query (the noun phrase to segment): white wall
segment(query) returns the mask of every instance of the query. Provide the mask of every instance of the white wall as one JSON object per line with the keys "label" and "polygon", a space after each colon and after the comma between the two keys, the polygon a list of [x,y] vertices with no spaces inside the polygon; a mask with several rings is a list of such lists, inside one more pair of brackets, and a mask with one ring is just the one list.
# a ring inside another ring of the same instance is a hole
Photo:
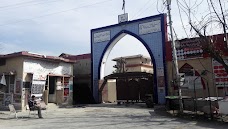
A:
{"label": "white wall", "polygon": [[50,73],[52,74],[61,75],[73,75],[73,65],[69,63],[60,62],[59,64],[59,62],[55,62],[40,60],[29,59],[25,59],[23,65],[23,72],[28,73],[34,73],[42,75],[46,75]]}

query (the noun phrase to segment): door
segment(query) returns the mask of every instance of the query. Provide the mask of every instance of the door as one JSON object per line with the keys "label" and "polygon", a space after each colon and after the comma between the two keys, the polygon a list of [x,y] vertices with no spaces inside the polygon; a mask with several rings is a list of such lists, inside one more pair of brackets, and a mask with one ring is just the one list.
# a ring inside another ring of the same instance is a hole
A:
{"label": "door", "polygon": [[49,91],[48,102],[51,103],[55,103],[56,101],[56,91],[55,93],[56,89],[56,77],[52,76],[49,76]]}

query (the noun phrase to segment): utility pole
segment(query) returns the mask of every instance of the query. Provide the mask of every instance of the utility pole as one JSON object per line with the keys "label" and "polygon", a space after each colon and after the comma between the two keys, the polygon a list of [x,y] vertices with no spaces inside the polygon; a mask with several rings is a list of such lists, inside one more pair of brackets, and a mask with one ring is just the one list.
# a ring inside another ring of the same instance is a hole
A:
{"label": "utility pole", "polygon": [[180,85],[180,76],[179,72],[177,59],[176,50],[175,44],[173,36],[172,23],[171,14],[170,10],[171,10],[170,6],[171,4],[171,0],[167,0],[166,3],[167,1],[167,7],[169,20],[169,24],[171,37],[172,44],[173,56],[173,60],[175,68],[176,76],[176,82],[177,82],[176,84],[178,85],[179,99],[180,112],[181,112],[182,114],[183,110],[182,95]]}

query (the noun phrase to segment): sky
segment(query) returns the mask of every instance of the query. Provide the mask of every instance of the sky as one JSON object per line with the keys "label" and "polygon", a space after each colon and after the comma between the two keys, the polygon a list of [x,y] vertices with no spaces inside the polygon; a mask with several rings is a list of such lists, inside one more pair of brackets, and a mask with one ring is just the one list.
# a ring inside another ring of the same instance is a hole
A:
{"label": "sky", "polygon": [[[0,54],[6,54],[21,51],[29,51],[35,53],[43,54],[47,55],[58,56],[62,53],[66,53],[76,55],[90,53],[90,30],[92,29],[119,23],[118,22],[118,15],[123,14],[122,5],[124,0],[0,0]],[[129,15],[129,20],[139,19],[145,17],[167,12],[166,6],[163,3],[164,0],[125,0],[125,5],[126,11]],[[148,53],[142,44],[134,38],[130,36],[126,36],[121,39],[113,49],[110,54],[106,68],[109,73],[112,71],[113,61],[110,65],[111,59],[116,57],[139,54],[148,55]],[[190,32],[188,22],[188,18],[184,17],[185,13],[182,11],[180,16],[178,9],[177,3],[173,0],[171,13],[172,15],[174,29],[178,38],[186,38],[187,36],[183,28]],[[206,11],[205,7],[195,6],[197,13],[204,14]],[[185,0],[191,5],[196,5],[201,4],[201,1],[196,2]],[[130,43],[135,47],[128,48],[129,43]],[[123,49],[127,49],[124,52]],[[182,27],[182,22],[184,23]]]}

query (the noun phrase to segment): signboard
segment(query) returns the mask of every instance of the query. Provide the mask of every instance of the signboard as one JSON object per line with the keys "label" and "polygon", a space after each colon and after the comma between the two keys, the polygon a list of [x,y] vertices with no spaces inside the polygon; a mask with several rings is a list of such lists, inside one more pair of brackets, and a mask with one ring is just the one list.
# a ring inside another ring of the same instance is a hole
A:
{"label": "signboard", "polygon": [[31,94],[36,96],[37,97],[41,97],[42,96],[46,81],[40,80],[33,80],[31,90]]}
{"label": "signboard", "polygon": [[[227,72],[226,72],[224,67],[220,63],[213,59],[212,60],[212,64],[213,70],[215,81],[216,86],[219,87],[228,87],[228,76]],[[227,65],[228,64],[228,60],[224,59],[224,61]]]}
{"label": "signboard", "polygon": [[110,39],[110,31],[104,31],[102,32],[94,33],[94,43],[102,42],[106,41],[109,41]]}
{"label": "signboard", "polygon": [[139,25],[139,33],[140,35],[152,33],[161,31],[161,21],[160,20],[157,20],[153,21],[140,24]]}
{"label": "signboard", "polygon": [[180,60],[190,59],[201,58],[203,57],[203,51],[201,47],[200,42],[199,43],[198,39],[187,39],[183,40],[177,41],[178,43],[178,47],[176,47],[176,51],[177,59]]}
{"label": "signboard", "polygon": [[118,23],[120,23],[128,21],[128,13],[124,13],[126,14],[118,15]]}
{"label": "signboard", "polygon": [[44,74],[33,74],[33,77],[31,91],[31,95],[33,95],[37,97],[41,97],[43,94],[43,92],[45,87],[46,81],[46,76],[48,75]]}
{"label": "signboard", "polygon": [[33,80],[46,80],[46,78],[47,74],[33,74]]}
{"label": "signboard", "polygon": [[64,88],[64,97],[69,96],[69,88]]}

